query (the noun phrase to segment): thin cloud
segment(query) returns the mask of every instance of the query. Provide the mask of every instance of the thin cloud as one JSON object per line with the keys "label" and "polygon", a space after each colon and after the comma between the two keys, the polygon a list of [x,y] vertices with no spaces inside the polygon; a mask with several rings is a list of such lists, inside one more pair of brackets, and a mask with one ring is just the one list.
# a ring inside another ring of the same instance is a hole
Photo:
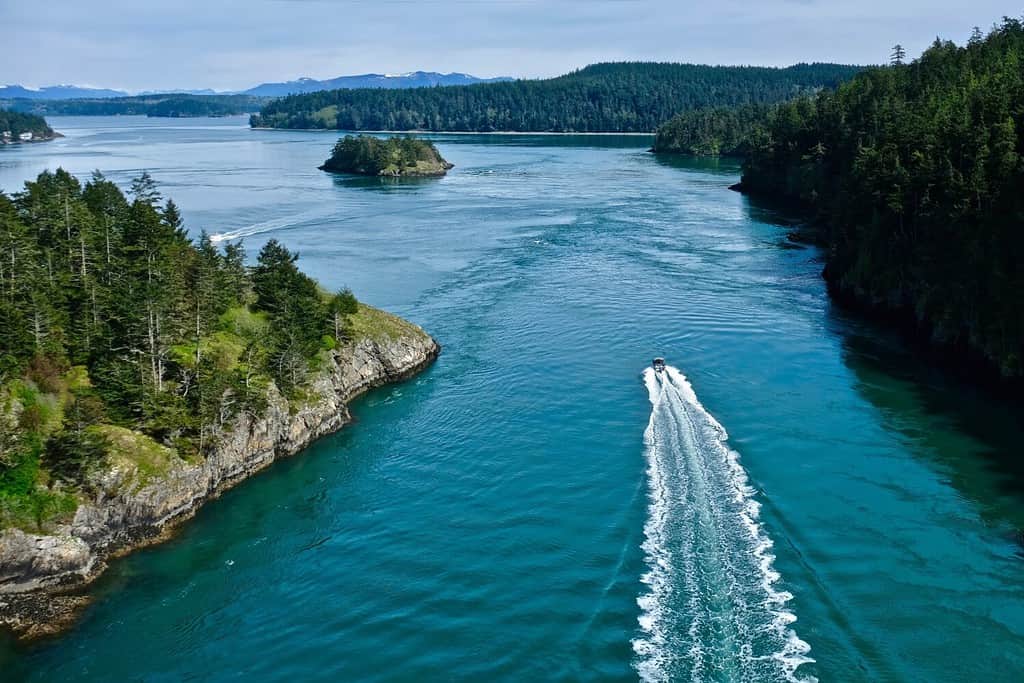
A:
{"label": "thin cloud", "polygon": [[353,73],[425,70],[466,72],[481,76],[542,77],[556,75],[591,62],[615,59],[669,60],[707,63],[785,65],[800,61],[884,62],[893,43],[902,43],[913,56],[938,36],[961,41],[975,24],[986,28],[1006,13],[1005,5],[992,1],[863,0],[857,3],[830,3],[819,0],[721,0],[717,3],[634,0],[489,0],[258,0],[240,1],[179,0],[174,3],[142,3],[125,0],[85,1],[51,0],[43,22],[32,3],[7,3],[4,20],[10,53],[18,56],[0,71],[0,80],[25,84],[85,83],[136,90],[176,87],[242,89],[264,81],[279,81],[305,76],[324,78]]}

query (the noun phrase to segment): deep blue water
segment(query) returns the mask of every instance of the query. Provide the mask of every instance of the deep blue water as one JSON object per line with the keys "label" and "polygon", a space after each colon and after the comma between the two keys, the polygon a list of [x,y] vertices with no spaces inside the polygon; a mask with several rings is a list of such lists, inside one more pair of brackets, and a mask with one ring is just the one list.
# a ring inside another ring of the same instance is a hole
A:
{"label": "deep blue water", "polygon": [[[0,189],[11,192],[42,169],[60,165],[84,177],[96,167],[121,184],[146,168],[182,208],[191,231],[244,239],[251,255],[271,236],[302,253],[300,265],[330,288],[350,285],[360,298],[419,322],[445,345],[438,363],[409,383],[376,391],[355,402],[356,423],[206,505],[173,541],[113,563],[82,622],[64,637],[31,646],[0,645],[3,681],[187,681],[682,680],[961,681],[1019,681],[1024,670],[1024,488],[1019,411],[941,377],[890,334],[831,307],[823,288],[819,253],[786,242],[787,218],[727,190],[739,171],[729,163],[659,160],[645,151],[649,138],[600,136],[433,136],[455,168],[445,179],[400,182],[332,176],[316,171],[335,139],[330,134],[248,130],[243,119],[171,120],[120,118],[53,118],[66,139],[0,151]],[[642,373],[654,355],[664,355],[683,377],[644,379]]]}

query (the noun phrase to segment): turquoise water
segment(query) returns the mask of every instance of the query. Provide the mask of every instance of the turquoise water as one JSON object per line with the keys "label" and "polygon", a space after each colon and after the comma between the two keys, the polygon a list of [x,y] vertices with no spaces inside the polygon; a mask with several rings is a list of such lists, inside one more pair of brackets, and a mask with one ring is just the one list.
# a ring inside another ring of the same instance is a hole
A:
{"label": "turquoise water", "polygon": [[[421,323],[446,346],[437,364],[411,382],[373,392],[355,403],[357,423],[213,501],[170,542],[116,562],[95,588],[96,601],[70,634],[30,647],[0,644],[3,681],[218,681],[649,680],[1017,681],[1024,670],[1024,472],[1019,409],[996,403],[931,371],[889,334],[831,307],[823,289],[819,253],[786,243],[787,218],[726,190],[739,171],[727,163],[659,160],[646,153],[644,137],[437,136],[438,146],[457,167],[444,180],[389,182],[324,175],[316,170],[334,139],[327,134],[247,130],[242,119],[171,121],[124,118],[53,119],[67,139],[0,151],[0,188],[10,192],[43,168],[60,165],[83,175],[98,167],[120,183],[147,168],[184,210],[190,229],[245,239],[251,254],[271,236],[302,252],[301,265],[331,288],[349,284],[361,298]],[[664,355],[679,374],[642,374],[654,355]]]}

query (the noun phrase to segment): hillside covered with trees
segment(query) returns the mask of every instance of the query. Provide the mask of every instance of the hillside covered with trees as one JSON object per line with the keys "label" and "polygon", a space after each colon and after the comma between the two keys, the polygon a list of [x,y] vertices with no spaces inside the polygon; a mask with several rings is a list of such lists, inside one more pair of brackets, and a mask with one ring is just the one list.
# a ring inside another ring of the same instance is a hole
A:
{"label": "hillside covered with trees", "polygon": [[698,156],[747,156],[756,138],[765,134],[765,120],[772,113],[773,105],[751,104],[737,107],[725,107],[703,108],[680,113],[658,127],[655,133],[655,140],[651,151],[659,153],[671,153]]}
{"label": "hillside covered with trees", "polygon": [[248,95],[196,95],[171,93],[139,96],[91,98],[59,100],[40,100],[23,98],[0,101],[1,104],[17,111],[45,115],[144,115],[154,117],[186,117],[227,116],[254,112],[267,102],[267,98]]}
{"label": "hillside covered with trees", "polygon": [[858,306],[912,323],[936,342],[983,360],[1007,379],[1024,377],[1024,95],[1024,27],[1018,19],[1006,19],[987,35],[977,30],[963,47],[939,39],[913,63],[903,63],[902,49],[894,50],[892,66],[869,69],[838,89],[775,107],[755,129],[741,180],[744,191],[789,200],[807,209],[820,225],[827,252],[825,276],[834,295]]}
{"label": "hillside covered with trees", "polygon": [[253,127],[367,130],[614,132],[650,132],[677,112],[706,107],[776,102],[836,85],[854,75],[860,67],[829,64],[799,64],[787,68],[706,66],[686,64],[633,62],[596,64],[557,78],[403,90],[335,90],[290,96],[268,103],[250,120]]}
{"label": "hillside covered with trees", "polygon": [[408,137],[394,137],[383,139],[365,135],[355,136],[348,135],[336,142],[331,155],[319,169],[328,171],[379,176],[443,176],[453,165],[443,159],[432,142]]}
{"label": "hillside covered with trees", "polygon": [[58,136],[41,116],[2,109],[0,109],[0,133],[4,133],[0,139],[0,144],[18,142],[23,134],[32,133],[32,140],[46,140]]}
{"label": "hillside covered with trees", "polygon": [[214,447],[239,413],[261,414],[272,386],[289,398],[299,398],[324,357],[360,318],[362,308],[348,290],[329,296],[296,267],[297,256],[272,239],[261,251],[254,268],[245,267],[243,246],[237,242],[220,249],[204,234],[194,243],[186,234],[176,204],[164,200],[146,173],[134,181],[128,196],[97,172],[84,186],[66,171],[44,172],[15,196],[0,195],[0,526],[40,527],[75,510],[77,492],[89,486],[89,476],[113,457],[137,457],[139,470],[150,473],[164,452],[186,459],[201,458]]}

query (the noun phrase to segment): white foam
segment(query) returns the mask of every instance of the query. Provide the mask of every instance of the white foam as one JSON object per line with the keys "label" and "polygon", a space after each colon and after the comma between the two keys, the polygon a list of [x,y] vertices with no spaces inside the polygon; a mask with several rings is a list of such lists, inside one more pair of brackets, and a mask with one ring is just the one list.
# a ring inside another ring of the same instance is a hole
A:
{"label": "white foam", "polygon": [[[727,447],[727,432],[699,401],[690,383],[677,368],[669,366],[661,374],[648,367],[643,376],[653,410],[644,436],[649,502],[642,547],[649,570],[640,578],[648,590],[636,599],[641,611],[638,621],[641,635],[633,640],[636,670],[643,681],[662,681],[681,678],[683,666],[692,681],[702,681],[711,644],[701,642],[701,631],[706,627],[700,580],[710,573],[728,584],[724,590],[749,591],[754,602],[732,607],[766,624],[778,649],[767,653],[754,653],[753,636],[739,614],[732,622],[738,636],[736,659],[747,661],[763,680],[816,681],[812,676],[797,674],[799,666],[815,661],[807,655],[811,649],[790,627],[797,617],[786,606],[793,595],[774,586],[782,578],[774,568],[773,544],[759,520],[761,507],[737,452]],[[728,552],[745,552],[744,564],[753,564],[757,583],[751,587],[736,585],[747,577],[736,576],[728,556],[722,558],[727,567],[700,567],[700,560],[687,545],[694,543],[694,526],[714,515],[729,515],[739,527],[733,532],[748,539]],[[688,447],[678,437],[684,420],[695,429],[709,427],[713,436],[692,446],[711,449],[702,456],[725,467],[720,476],[687,481],[672,450]],[[687,486],[705,497],[709,510],[694,510],[678,504],[687,499]],[[656,422],[668,418],[677,422],[659,431]],[[726,507],[715,502],[718,495],[723,495],[733,502]],[[684,622],[689,622],[685,634],[672,632],[681,629]],[[743,602],[747,597],[730,595],[731,600]],[[726,491],[700,489],[717,485]],[[771,668],[772,673],[764,673],[764,666]],[[686,610],[683,619],[677,610]]]}
{"label": "white foam", "polygon": [[235,229],[211,235],[210,240],[214,243],[239,239],[254,235],[293,227],[322,215],[321,211],[307,211],[297,215],[289,215],[255,223]]}

